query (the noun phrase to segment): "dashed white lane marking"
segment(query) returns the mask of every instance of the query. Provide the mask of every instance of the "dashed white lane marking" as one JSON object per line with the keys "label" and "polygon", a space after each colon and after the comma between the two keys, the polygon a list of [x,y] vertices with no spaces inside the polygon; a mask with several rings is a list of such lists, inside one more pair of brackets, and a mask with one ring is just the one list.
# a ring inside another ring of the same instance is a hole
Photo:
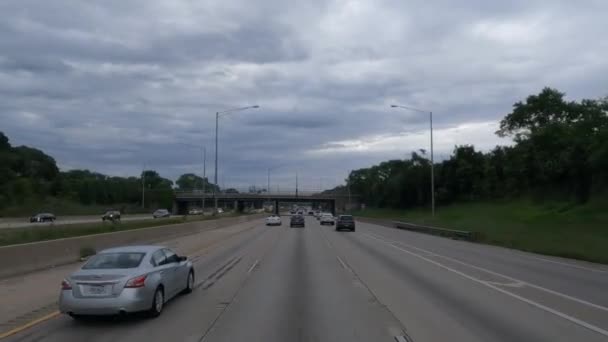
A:
{"label": "dashed white lane marking", "polygon": [[537,285],[515,278],[478,266],[467,263],[454,258],[435,253],[431,251],[401,242],[395,241],[389,241],[378,235],[374,234],[367,234],[381,240],[386,243],[393,244],[397,244],[423,252],[430,256],[442,258],[490,274],[509,280],[514,283],[519,283],[529,287],[537,289],[569,300],[601,310],[608,312],[608,307],[597,304],[575,297],[559,292]]}
{"label": "dashed white lane marking", "polygon": [[254,268],[258,265],[259,261],[259,260],[260,259],[256,260],[248,270],[247,272],[248,274],[251,273]]}
{"label": "dashed white lane marking", "polygon": [[503,289],[497,286],[476,278],[457,270],[442,264],[436,261],[423,256],[376,237],[369,234],[364,234],[362,235],[371,238],[389,246],[423,260],[475,282],[493,289],[506,295],[531,305],[562,318],[607,337],[608,337],[608,331],[584,321],[571,316],[526,298]]}
{"label": "dashed white lane marking", "polygon": [[344,269],[349,272],[352,273],[352,271],[346,264],[339,256],[336,256],[336,258]]}
{"label": "dashed white lane marking", "polygon": [[409,339],[404,336],[400,335],[398,336],[394,336],[396,342],[410,342],[410,339]]}

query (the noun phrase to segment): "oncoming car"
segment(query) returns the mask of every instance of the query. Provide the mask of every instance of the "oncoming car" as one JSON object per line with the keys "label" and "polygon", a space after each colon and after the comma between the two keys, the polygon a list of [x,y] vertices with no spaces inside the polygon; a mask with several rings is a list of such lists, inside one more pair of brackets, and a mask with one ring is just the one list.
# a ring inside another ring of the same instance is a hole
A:
{"label": "oncoming car", "polygon": [[271,225],[282,225],[281,217],[277,215],[272,215],[266,218],[266,225],[270,226]]}
{"label": "oncoming car", "polygon": [[156,209],[158,210],[154,211],[153,216],[154,219],[159,218],[170,217],[170,212],[166,209]]}
{"label": "oncoming car", "polygon": [[59,309],[61,313],[67,314],[76,319],[89,315],[115,315],[139,312],[147,312],[152,318],[160,315],[166,302],[178,294],[191,292],[194,285],[194,272],[192,262],[185,257],[176,254],[168,248],[157,246],[131,246],[107,249],[93,256],[77,271],[73,273],[62,281],[59,299]]}
{"label": "oncoming car", "polygon": [[54,222],[56,218],[54,214],[50,213],[40,213],[30,217],[30,222]]}
{"label": "oncoming car", "polygon": [[106,220],[111,221],[120,221],[121,215],[120,211],[116,210],[107,210],[102,217],[102,221],[104,221],[105,223]]}

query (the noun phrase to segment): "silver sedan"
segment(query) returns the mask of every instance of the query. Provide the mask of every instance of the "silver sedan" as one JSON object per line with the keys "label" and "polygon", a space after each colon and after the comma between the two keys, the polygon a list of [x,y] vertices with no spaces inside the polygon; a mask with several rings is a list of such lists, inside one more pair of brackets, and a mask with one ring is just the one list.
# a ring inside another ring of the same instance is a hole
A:
{"label": "silver sedan", "polygon": [[114,315],[145,311],[152,317],[160,315],[166,302],[178,294],[191,292],[194,285],[194,272],[192,262],[185,257],[179,256],[168,248],[157,246],[130,246],[104,250],[90,258],[80,269],[62,281],[59,302],[60,311],[77,319],[87,315]]}

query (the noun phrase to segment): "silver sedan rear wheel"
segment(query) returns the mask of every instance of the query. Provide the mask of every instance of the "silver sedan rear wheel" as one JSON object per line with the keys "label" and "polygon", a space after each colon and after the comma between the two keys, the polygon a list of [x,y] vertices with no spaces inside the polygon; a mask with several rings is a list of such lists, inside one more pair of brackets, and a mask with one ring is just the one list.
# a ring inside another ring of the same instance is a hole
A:
{"label": "silver sedan rear wheel", "polygon": [[153,301],[152,306],[150,310],[150,316],[153,317],[158,317],[162,312],[164,305],[164,293],[162,288],[158,287],[155,292]]}

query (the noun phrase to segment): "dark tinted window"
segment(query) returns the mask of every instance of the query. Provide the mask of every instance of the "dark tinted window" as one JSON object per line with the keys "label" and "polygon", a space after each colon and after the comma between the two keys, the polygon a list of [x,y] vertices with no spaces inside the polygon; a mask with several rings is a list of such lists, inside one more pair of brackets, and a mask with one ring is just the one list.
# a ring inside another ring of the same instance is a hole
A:
{"label": "dark tinted window", "polygon": [[152,256],[151,261],[154,266],[159,266],[164,264],[166,259],[166,257],[162,250],[157,250]]}
{"label": "dark tinted window", "polygon": [[172,251],[168,249],[164,249],[163,251],[166,257],[166,262],[169,263],[175,263],[179,262],[179,259],[177,255]]}
{"label": "dark tinted window", "polygon": [[353,221],[353,217],[349,215],[343,215],[338,218],[342,221]]}
{"label": "dark tinted window", "polygon": [[146,253],[132,253],[127,252],[123,253],[106,253],[98,254],[92,257],[83,267],[83,269],[118,269],[135,268],[139,266],[145,254]]}

